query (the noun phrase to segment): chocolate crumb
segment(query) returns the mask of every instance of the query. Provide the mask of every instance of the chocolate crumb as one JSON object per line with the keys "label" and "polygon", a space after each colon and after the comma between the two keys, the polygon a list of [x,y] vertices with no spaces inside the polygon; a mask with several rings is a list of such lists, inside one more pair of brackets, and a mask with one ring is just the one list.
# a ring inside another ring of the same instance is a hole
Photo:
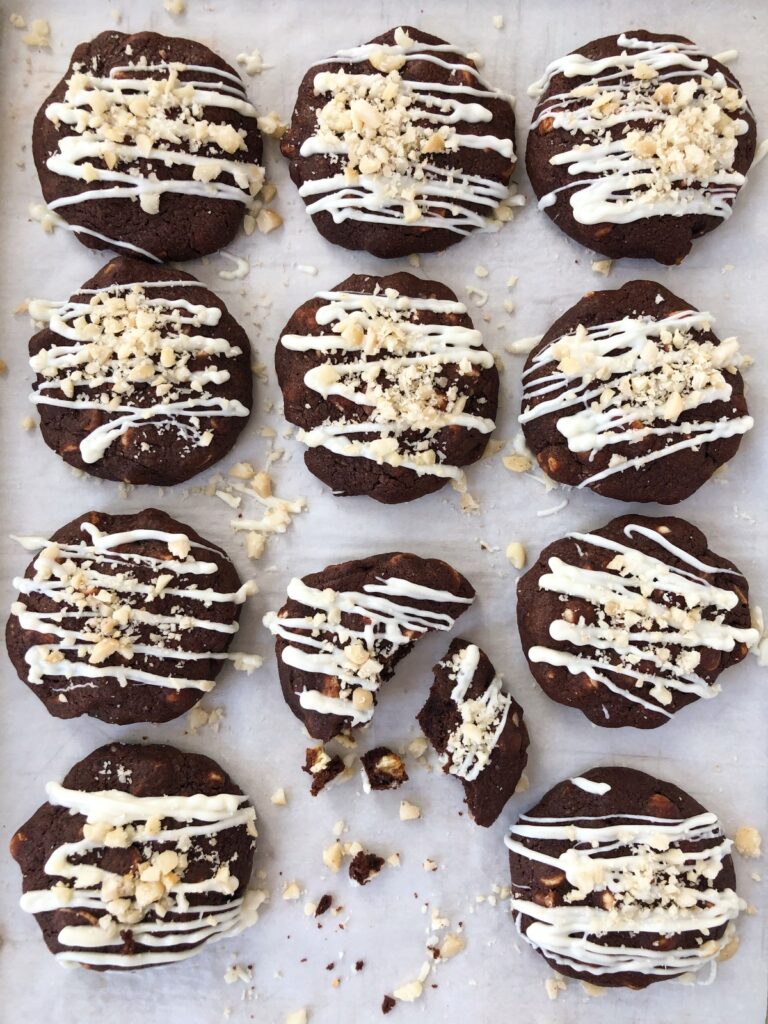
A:
{"label": "chocolate crumb", "polygon": [[317,904],[314,915],[316,918],[326,913],[330,909],[332,902],[332,896],[329,894],[324,894],[320,899]]}
{"label": "chocolate crumb", "polygon": [[350,864],[349,871],[349,875],[352,880],[361,886],[366,884],[379,873],[385,862],[383,858],[375,854],[360,850],[355,856]]}
{"label": "chocolate crumb", "polygon": [[396,1004],[396,1000],[389,995],[385,995],[382,1002],[381,1009],[383,1014],[387,1014],[394,1008]]}

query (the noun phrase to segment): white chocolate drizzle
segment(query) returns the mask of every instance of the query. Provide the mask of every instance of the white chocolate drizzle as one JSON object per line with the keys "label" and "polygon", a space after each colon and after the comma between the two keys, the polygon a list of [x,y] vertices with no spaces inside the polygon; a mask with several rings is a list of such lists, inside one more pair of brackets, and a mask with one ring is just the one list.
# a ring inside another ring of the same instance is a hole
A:
{"label": "white chocolate drizzle", "polygon": [[442,663],[455,683],[450,696],[462,719],[449,735],[445,751],[441,759],[448,772],[469,782],[475,781],[488,765],[494,750],[506,725],[512,698],[501,689],[501,680],[497,675],[479,696],[472,698],[467,697],[479,665],[480,651],[476,645],[470,643],[455,653],[450,660]]}
{"label": "white chocolate drizzle", "polygon": [[202,286],[195,280],[169,280],[114,284],[102,289],[82,289],[74,299],[63,302],[30,301],[30,316],[45,323],[63,342],[41,350],[30,359],[31,368],[44,379],[37,382],[30,399],[34,404],[78,411],[98,410],[105,418],[80,441],[80,455],[86,464],[96,463],[131,430],[143,434],[142,452],[150,448],[147,438],[157,434],[162,445],[174,434],[190,447],[207,447],[214,437],[207,424],[216,417],[248,417],[249,411],[239,400],[213,394],[210,389],[226,383],[231,377],[225,361],[242,356],[242,349],[223,338],[202,333],[220,324],[222,309],[157,294],[163,290]]}
{"label": "white chocolate drizzle", "polygon": [[[714,886],[733,843],[724,837],[716,815],[707,811],[689,818],[675,819],[626,814],[558,818],[522,815],[504,842],[515,855],[563,873],[569,885],[562,904],[547,906],[525,897],[524,886],[512,880],[512,909],[523,938],[555,964],[599,977],[624,972],[671,978],[689,972],[695,975],[707,969],[710,981],[715,973],[717,957],[730,939],[728,931],[718,939],[709,938],[710,932],[734,920],[745,904],[730,887],[720,891]],[[689,944],[669,949],[610,942],[614,937],[656,934],[663,936],[690,936]],[[534,850],[530,843],[551,843],[551,853]],[[521,929],[521,916],[530,919],[526,930]]]}
{"label": "white chocolate drizzle", "polygon": [[[87,183],[94,183],[94,188],[54,199],[48,206],[53,211],[94,200],[115,199],[138,200],[143,212],[151,215],[160,212],[162,196],[168,193],[247,204],[261,189],[265,175],[262,166],[245,161],[240,154],[247,149],[244,132],[227,123],[206,119],[205,110],[230,111],[255,123],[257,116],[238,75],[216,68],[172,62],[149,64],[143,56],[138,61],[111,68],[106,75],[84,65],[74,65],[63,99],[46,107],[47,120],[74,132],[59,138],[56,149],[45,164],[52,173]],[[74,229],[93,234],[117,248],[126,248],[156,260],[153,254],[73,224]],[[174,174],[182,170],[182,177],[160,177],[156,170],[161,167]]]}
{"label": "white chocolate drizzle", "polygon": [[[752,648],[760,639],[756,629],[730,626],[724,615],[740,603],[736,591],[715,586],[704,577],[710,574],[742,575],[733,570],[707,565],[670,541],[662,533],[633,522],[624,527],[627,545],[596,534],[568,533],[568,538],[576,544],[616,552],[606,571],[582,568],[553,555],[548,562],[549,571],[540,576],[538,588],[558,594],[565,603],[570,597],[589,602],[595,610],[595,623],[561,617],[550,623],[549,634],[561,646],[554,648],[534,644],[528,651],[530,661],[565,668],[573,677],[583,673],[616,695],[657,714],[672,717],[666,709],[676,692],[706,699],[716,697],[721,687],[696,672],[701,660],[700,648],[730,653],[738,643]],[[690,567],[690,571],[674,567],[630,544],[634,534],[653,541]],[[616,676],[632,679],[632,687],[619,685]],[[574,645],[579,653],[564,649],[564,645]]]}
{"label": "white chocolate drizzle", "polygon": [[574,137],[573,147],[550,157],[550,164],[565,167],[575,180],[541,197],[538,208],[553,206],[560,192],[568,191],[572,214],[578,223],[591,225],[605,222],[623,224],[647,217],[701,215],[729,218],[736,193],[747,179],[733,168],[739,138],[749,130],[745,119],[729,115],[748,109],[742,94],[720,70],[710,71],[710,59],[695,46],[674,41],[649,42],[621,33],[616,42],[620,52],[593,61],[576,52],[552,62],[541,79],[529,88],[529,95],[541,96],[557,74],[577,81],[571,90],[547,97],[530,129],[566,130]]}
{"label": "white chocolate drizzle", "polygon": [[[751,415],[707,418],[710,403],[730,401],[733,389],[725,373],[733,373],[744,361],[736,338],[730,337],[718,344],[701,337],[714,324],[711,314],[684,309],[661,318],[633,317],[586,327],[580,324],[572,333],[556,338],[535,354],[523,375],[523,411],[518,419],[523,425],[545,415],[560,414],[555,426],[573,453],[590,452],[590,461],[607,447],[651,441],[650,451],[634,456],[614,452],[607,466],[586,476],[578,485],[583,488],[615,474],[641,468],[661,458],[747,432],[755,425]],[[678,422],[681,415],[702,408],[702,420]],[[550,373],[540,373],[549,364],[555,364]]]}
{"label": "white chocolate drizzle", "polygon": [[[327,400],[337,395],[361,411],[363,419],[341,415],[311,429],[298,431],[297,437],[311,448],[321,446],[337,455],[370,459],[378,464],[406,468],[418,474],[461,480],[461,469],[444,461],[439,432],[453,426],[488,434],[496,427],[493,419],[464,411],[480,371],[493,367],[493,356],[483,347],[481,332],[464,326],[420,322],[422,313],[446,316],[466,314],[466,305],[457,301],[414,298],[388,289],[371,294],[361,293],[321,292],[315,297],[324,301],[315,314],[317,324],[330,329],[322,335],[283,335],[280,343],[290,351],[327,353],[327,360],[305,373],[304,385]],[[360,439],[354,435],[377,435]]]}
{"label": "white chocolate drizzle", "polygon": [[[206,550],[219,552],[191,540],[187,535],[143,528],[110,535],[83,521],[80,531],[90,539],[72,543],[59,543],[36,537],[15,538],[28,550],[38,550],[33,578],[15,578],[13,584],[21,596],[11,609],[23,630],[41,634],[44,641],[30,646],[25,654],[30,685],[48,684],[63,702],[69,692],[84,686],[98,687],[100,680],[115,679],[121,687],[140,684],[182,690],[210,691],[216,685],[213,679],[187,677],[179,672],[184,662],[230,660],[243,670],[252,671],[262,663],[257,655],[206,650],[197,653],[185,647],[185,634],[201,630],[208,631],[212,645],[216,634],[233,635],[239,630],[237,622],[221,622],[205,616],[205,609],[215,605],[244,603],[257,589],[253,580],[245,583],[234,593],[221,592],[213,584],[219,569],[217,563],[200,557]],[[122,546],[149,540],[168,546],[168,558],[117,550]],[[178,598],[180,605],[156,612],[147,608],[156,599]],[[24,598],[55,603],[56,610],[31,610]],[[147,665],[168,664],[168,674],[152,670]],[[186,610],[187,605],[197,606],[200,611]]]}
{"label": "white chocolate drizzle", "polygon": [[[135,796],[121,790],[77,791],[50,782],[46,788],[49,803],[85,817],[82,839],[61,844],[50,855],[43,870],[52,880],[49,888],[25,892],[20,901],[22,909],[35,915],[64,909],[93,917],[94,924],[67,924],[58,931],[57,940],[65,949],[55,954],[59,962],[112,968],[156,965],[183,960],[198,952],[202,943],[236,935],[255,921],[261,896],[255,889],[235,896],[241,884],[231,869],[231,860],[222,859],[217,849],[217,837],[231,829],[246,829],[253,845],[256,835],[254,809],[243,794]],[[130,847],[142,851],[135,866],[124,875],[102,867],[103,856],[111,849]],[[191,847],[204,842],[210,872],[198,882],[185,881]],[[146,948],[128,955],[110,948],[122,947],[127,931],[136,944]],[[211,895],[226,898],[211,902]]]}
{"label": "white chocolate drizzle", "polygon": [[[262,620],[272,634],[288,642],[279,655],[283,663],[302,672],[333,677],[338,683],[338,695],[331,696],[314,689],[304,689],[299,696],[300,707],[312,712],[349,717],[352,727],[370,722],[375,709],[374,695],[378,692],[386,666],[384,661],[404,645],[410,645],[428,631],[450,631],[461,608],[454,615],[428,607],[418,607],[407,602],[414,601],[435,605],[469,605],[475,600],[394,577],[363,585],[362,592],[311,588],[298,578],[290,580],[287,597],[314,610],[310,615],[283,617],[271,611]],[[354,629],[341,620],[360,615],[364,620],[363,628]]]}
{"label": "white chocolate drizzle", "polygon": [[[316,132],[302,143],[300,156],[326,155],[339,164],[338,174],[305,181],[298,191],[308,202],[307,213],[328,212],[336,224],[351,220],[382,224],[437,228],[464,235],[475,229],[496,230],[507,216],[500,213],[503,206],[519,205],[523,197],[511,196],[509,186],[490,178],[436,165],[431,157],[444,153],[456,154],[461,148],[491,150],[512,164],[514,157],[513,139],[472,132],[471,125],[491,123],[494,115],[487,100],[513,100],[484,81],[459,49],[451,45],[414,42],[401,27],[395,31],[394,45],[369,44],[340,51],[319,64],[359,64],[370,62],[380,72],[363,74],[323,70],[314,76],[314,94],[331,97],[317,112]],[[452,81],[422,82],[407,77],[408,62],[430,63]],[[442,54],[458,56],[458,62],[443,59]]]}

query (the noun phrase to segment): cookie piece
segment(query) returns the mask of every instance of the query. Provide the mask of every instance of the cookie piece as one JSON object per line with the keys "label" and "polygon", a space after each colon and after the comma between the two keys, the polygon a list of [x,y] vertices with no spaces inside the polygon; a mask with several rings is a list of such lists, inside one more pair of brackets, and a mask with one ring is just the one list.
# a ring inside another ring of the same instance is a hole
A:
{"label": "cookie piece", "polygon": [[470,583],[446,562],[401,552],[391,552],[334,565],[289,583],[286,602],[278,612],[268,612],[263,623],[275,636],[278,671],[285,700],[312,737],[325,741],[351,728],[369,723],[373,715],[381,684],[391,678],[398,662],[407,655],[420,637],[435,630],[447,631],[474,600],[475,592]]}
{"label": "cookie piece", "polygon": [[186,260],[212,253],[226,246],[236,235],[246,206],[263,187],[262,146],[255,108],[248,101],[242,81],[234,69],[204,45],[191,40],[145,32],[129,35],[109,30],[75,48],[67,72],[36,114],[33,133],[33,154],[43,194],[51,210],[68,222],[79,241],[91,249],[115,249],[158,262]]}
{"label": "cookie piece", "polygon": [[345,766],[343,761],[338,754],[330,754],[321,746],[306,748],[305,753],[305,763],[301,770],[311,776],[310,792],[313,797],[317,795],[336,778],[343,773]]}
{"label": "cookie piece", "polygon": [[486,654],[477,646],[455,637],[444,658],[433,668],[434,680],[427,701],[416,717],[424,733],[440,756],[444,772],[456,776],[462,783],[469,812],[476,824],[487,827],[492,825],[515,790],[526,764],[529,739],[521,708],[510,694],[501,689],[501,681]]}
{"label": "cookie piece", "polygon": [[363,788],[366,793],[373,791],[393,790],[397,788],[409,779],[402,758],[389,748],[384,746],[379,746],[365,753],[361,756]]}
{"label": "cookie piece", "polygon": [[256,837],[254,806],[233,781],[212,759],[164,745],[112,744],[100,747],[69,770],[62,784],[50,781],[45,788],[49,800],[13,835],[10,852],[21,868],[23,883],[22,909],[36,916],[47,946],[60,962],[100,970],[127,970],[181,961],[199,952],[205,943],[236,935],[255,921],[262,893],[248,889]]}
{"label": "cookie piece", "polygon": [[365,885],[378,875],[385,863],[384,858],[372,853],[361,850],[354,856],[349,867],[349,877],[354,884],[361,886]]}
{"label": "cookie piece", "polygon": [[687,974],[714,977],[717,959],[734,934],[732,922],[745,905],[736,893],[730,840],[725,838],[717,817],[678,787],[627,767],[604,767],[559,783],[511,828],[506,843],[510,851],[513,917],[521,935],[558,973],[604,987],[644,988],[653,983]]}
{"label": "cookie piece", "polygon": [[295,312],[282,332],[274,362],[283,394],[286,418],[299,427],[298,439],[308,445],[304,460],[310,471],[340,495],[367,495],[386,504],[408,501],[440,489],[448,480],[463,481],[462,467],[481,458],[495,423],[500,378],[491,353],[483,346],[481,333],[474,329],[466,307],[447,286],[403,273],[388,276],[352,275],[329,292],[320,292]]}
{"label": "cookie piece", "polygon": [[738,368],[744,362],[735,337],[721,342],[712,330],[713,316],[696,310],[654,281],[633,281],[616,290],[590,292],[558,319],[528,356],[523,375],[521,423],[526,440],[543,471],[557,481],[626,501],[676,503],[694,493],[716,470],[736,454],[742,435],[754,425],[744,395],[744,383]]}
{"label": "cookie piece", "polygon": [[340,51],[310,68],[300,86],[290,126],[280,145],[290,164],[290,173],[319,232],[331,242],[353,250],[363,249],[382,259],[443,250],[474,230],[495,230],[512,217],[513,207],[522,201],[508,186],[515,166],[514,141],[515,122],[511,98],[483,80],[472,60],[451,44],[410,27],[391,30],[362,46]]}
{"label": "cookie piece", "polygon": [[64,304],[32,300],[29,315],[48,325],[29,341],[30,365],[37,375],[31,398],[39,409],[42,437],[67,463],[94,476],[136,484],[172,485],[186,480],[213,465],[232,449],[253,407],[250,345],[247,336],[221,300],[192,276],[175,268],[155,267],[120,256],[106,265]]}
{"label": "cookie piece", "polygon": [[548,66],[543,77],[528,89],[538,99],[527,144],[526,167],[540,206],[561,230],[580,243],[612,258],[650,258],[664,264],[679,264],[691,249],[692,241],[716,228],[728,217],[755,154],[756,130],[753,114],[732,71],[683,37],[635,31],[596,39]]}
{"label": "cookie piece", "polygon": [[168,721],[186,712],[211,691],[225,660],[249,672],[261,664],[259,656],[228,652],[244,601],[256,591],[253,581],[242,584],[226,553],[162,511],[147,509],[139,513],[117,516],[95,511],[84,514],[56,531],[51,538],[18,537],[25,548],[39,552],[22,577],[12,581],[19,594],[6,627],[7,650],[17,673],[54,716],[67,719],[86,714],[112,724]]}
{"label": "cookie piece", "polygon": [[546,547],[533,567],[518,580],[518,626],[523,650],[535,679],[553,701],[580,709],[596,726],[654,728],[665,724],[676,712],[700,698],[709,699],[720,693],[719,674],[743,659],[760,635],[751,625],[747,581],[732,562],[710,551],[703,532],[680,518],[630,515],[615,519],[592,533],[573,532]]}

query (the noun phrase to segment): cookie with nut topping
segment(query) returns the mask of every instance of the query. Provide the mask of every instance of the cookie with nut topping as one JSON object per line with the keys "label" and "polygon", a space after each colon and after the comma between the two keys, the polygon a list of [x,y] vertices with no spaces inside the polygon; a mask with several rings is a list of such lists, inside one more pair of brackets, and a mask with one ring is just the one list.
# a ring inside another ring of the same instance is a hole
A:
{"label": "cookie with nut topping", "polygon": [[472,603],[476,594],[470,582],[444,561],[400,552],[389,552],[326,567],[323,571],[289,581],[286,603],[276,612],[269,612],[262,621],[276,638],[275,649],[283,695],[292,712],[302,721],[310,735],[325,742],[342,733],[369,723],[373,717],[381,686],[393,676],[397,664],[410,653],[415,643],[429,632],[451,630],[455,621]]}
{"label": "cookie with nut topping", "polygon": [[560,229],[583,245],[612,258],[650,258],[664,264],[679,264],[690,251],[693,241],[721,225],[729,216],[756,152],[755,117],[733,72],[684,37],[637,30],[593,40],[564,57],[554,60],[528,92],[537,98],[526,150],[526,167],[540,206]]}
{"label": "cookie with nut topping", "polygon": [[263,187],[262,144],[255,107],[249,102],[241,78],[233,68],[202,43],[148,32],[129,34],[109,30],[75,47],[67,72],[42,105],[35,119],[32,146],[42,191],[50,210],[64,220],[83,245],[98,250],[109,248],[159,263],[197,258],[221,249],[235,237],[246,208]]}
{"label": "cookie with nut topping", "polygon": [[601,988],[624,987],[638,990],[665,979],[711,981],[734,936],[734,922],[745,905],[737,894],[731,846],[716,815],[673,784],[627,767],[599,767],[558,783],[512,826],[506,840],[510,860],[513,918],[520,934],[558,973]]}
{"label": "cookie with nut topping", "polygon": [[99,970],[128,970],[179,962],[199,953],[206,943],[234,936],[256,921],[262,894],[248,888],[257,836],[254,807],[233,780],[211,759],[165,746],[115,743],[98,748],[68,771],[62,783],[49,782],[45,788],[48,799],[11,838],[11,853],[21,869],[23,884],[22,909],[34,915],[49,949],[61,964]]}
{"label": "cookie with nut topping", "polygon": [[383,259],[443,250],[475,230],[498,230],[522,200],[509,185],[515,165],[513,99],[484,80],[472,58],[455,46],[417,29],[400,27],[383,34],[364,45],[342,50],[312,66],[301,83],[291,123],[280,145],[289,163],[291,176],[317,229],[327,240],[352,250],[363,249]]}
{"label": "cookie with nut topping", "polygon": [[517,581],[517,618],[522,648],[534,678],[552,700],[581,711],[595,726],[655,728],[667,723],[678,711],[700,699],[713,699],[720,691],[719,675],[742,660],[760,636],[751,625],[747,580],[732,562],[709,549],[707,538],[699,529],[679,518],[630,515],[617,518],[591,533],[573,532],[546,547],[530,570]]}
{"label": "cookie with nut topping", "polygon": [[366,495],[386,504],[413,500],[451,483],[459,489],[465,488],[464,468],[482,457],[495,424],[498,402],[499,377],[493,356],[484,346],[481,333],[474,328],[466,307],[446,285],[400,273],[388,276],[352,275],[330,291],[322,291],[298,308],[282,331],[275,357],[277,376],[283,393],[286,418],[299,427],[298,439],[306,445],[305,462],[310,471],[340,495]]}
{"label": "cookie with nut topping", "polygon": [[752,428],[740,367],[748,364],[735,337],[720,339],[714,332],[714,315],[693,308],[660,284],[642,280],[629,282],[618,289],[588,293],[558,319],[529,354],[524,369],[520,421],[527,442],[543,471],[556,481],[620,500],[674,504],[691,495],[737,452],[743,435]]}
{"label": "cookie with nut topping", "polygon": [[138,260],[118,257],[107,264],[66,302],[30,301],[30,316],[45,325],[29,342],[30,365],[36,374],[31,399],[39,411],[41,432],[45,442],[71,466],[95,476],[128,483],[167,486],[186,481],[216,463],[232,449],[252,409],[252,377],[249,338],[220,299],[189,274],[175,268],[155,267]]}
{"label": "cookie with nut topping", "polygon": [[6,626],[7,651],[18,674],[53,716],[64,719],[87,715],[112,724],[168,721],[185,713],[213,689],[218,675],[227,661],[248,672],[258,667],[261,659],[252,654],[229,652],[244,601],[256,590],[253,580],[242,585],[229,556],[189,527],[153,508],[134,514],[116,516],[94,511],[78,517],[48,537],[16,537],[26,549],[37,553],[23,575],[12,582],[19,593]]}

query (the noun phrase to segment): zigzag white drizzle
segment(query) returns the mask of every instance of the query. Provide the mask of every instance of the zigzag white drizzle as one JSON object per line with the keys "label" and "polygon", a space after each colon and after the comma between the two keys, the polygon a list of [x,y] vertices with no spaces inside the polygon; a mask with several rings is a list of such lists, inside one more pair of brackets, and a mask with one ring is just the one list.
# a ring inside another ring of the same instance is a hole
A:
{"label": "zigzag white drizzle", "polygon": [[[82,839],[57,846],[44,865],[46,874],[58,880],[48,888],[26,892],[19,901],[23,910],[35,914],[67,909],[97,916],[96,924],[69,924],[58,930],[57,941],[68,948],[55,954],[60,962],[105,967],[131,967],[155,965],[183,960],[199,952],[202,943],[236,935],[255,921],[263,894],[253,889],[235,897],[240,882],[230,869],[231,861],[220,859],[214,846],[207,851],[211,873],[199,882],[184,882],[189,862],[187,854],[195,842],[215,837],[229,829],[243,829],[255,840],[255,812],[245,796],[238,794],[138,797],[119,790],[77,791],[50,782],[46,787],[49,803],[86,817]],[[83,856],[129,846],[141,851],[136,868],[125,875],[110,871],[99,865],[82,863]],[[122,946],[126,930],[146,950],[127,955],[109,949]],[[198,896],[225,895],[223,903],[198,902]],[[192,943],[192,949],[177,948]]]}
{"label": "zigzag white drizzle", "polygon": [[[628,469],[639,469],[654,461],[679,452],[747,432],[755,424],[751,415],[677,422],[681,414],[732,398],[732,386],[722,371],[738,368],[744,362],[736,338],[728,338],[718,344],[699,338],[715,322],[709,313],[683,310],[658,319],[632,316],[587,328],[580,324],[573,333],[554,339],[535,355],[523,375],[523,409],[518,422],[525,424],[543,416],[560,412],[557,428],[567,441],[569,451],[596,453],[616,445],[665,438],[663,446],[632,458],[615,452],[608,466],[585,477],[577,486],[584,487]],[[550,362],[556,365],[550,373],[533,378]]]}
{"label": "zigzag white drizzle", "polygon": [[476,780],[489,763],[494,750],[505,727],[511,703],[511,697],[501,689],[501,679],[496,675],[479,697],[467,699],[467,694],[471,687],[479,666],[480,650],[476,645],[470,644],[455,653],[451,659],[442,663],[456,683],[450,695],[461,717],[461,721],[449,735],[442,761],[449,773],[470,782]]}
{"label": "zigzag white drizzle", "polygon": [[[756,629],[732,627],[725,622],[725,614],[740,602],[735,591],[713,586],[702,574],[727,574],[742,578],[737,571],[707,565],[667,539],[663,533],[637,524],[628,524],[624,530],[628,545],[594,534],[570,533],[567,537],[577,543],[616,552],[606,571],[582,568],[553,556],[548,560],[549,571],[539,578],[538,588],[563,596],[591,602],[597,615],[594,624],[557,618],[548,628],[552,640],[582,649],[582,654],[535,644],[527,652],[531,661],[565,668],[574,677],[582,673],[623,699],[670,718],[664,707],[672,702],[673,693],[691,694],[708,700],[721,691],[718,683],[711,684],[695,672],[702,657],[697,647],[729,652],[740,642],[751,648],[760,638]],[[691,567],[691,572],[676,568],[630,545],[635,533],[654,542]],[[658,590],[671,599],[682,598],[683,607],[650,598]],[[615,674],[634,679],[634,687],[624,688],[611,677]],[[614,663],[610,655],[619,655]]]}
{"label": "zigzag white drizzle", "polygon": [[578,179],[543,196],[538,203],[540,210],[554,204],[560,192],[571,190],[569,200],[574,219],[581,224],[628,223],[650,216],[702,214],[729,218],[736,193],[747,179],[733,168],[738,138],[749,130],[746,120],[728,115],[748,109],[745,100],[720,71],[709,73],[710,59],[695,46],[672,41],[648,42],[622,33],[616,41],[622,52],[592,61],[576,52],[550,63],[543,77],[528,89],[530,95],[541,96],[558,73],[578,81],[570,91],[549,96],[530,128],[535,133],[545,121],[550,130],[564,129],[574,135],[574,147],[551,157],[550,164],[564,167]]}

